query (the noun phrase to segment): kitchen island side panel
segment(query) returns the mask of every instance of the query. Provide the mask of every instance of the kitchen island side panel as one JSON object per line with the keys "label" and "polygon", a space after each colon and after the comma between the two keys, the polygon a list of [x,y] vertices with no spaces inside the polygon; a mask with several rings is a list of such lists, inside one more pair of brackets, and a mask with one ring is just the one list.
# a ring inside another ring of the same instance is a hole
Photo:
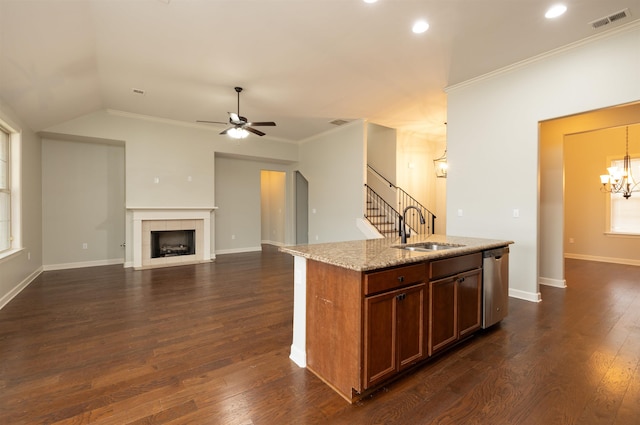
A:
{"label": "kitchen island side panel", "polygon": [[362,329],[362,273],[315,261],[309,260],[307,264],[307,308],[306,341],[307,367],[351,402],[353,390],[362,391],[361,353]]}

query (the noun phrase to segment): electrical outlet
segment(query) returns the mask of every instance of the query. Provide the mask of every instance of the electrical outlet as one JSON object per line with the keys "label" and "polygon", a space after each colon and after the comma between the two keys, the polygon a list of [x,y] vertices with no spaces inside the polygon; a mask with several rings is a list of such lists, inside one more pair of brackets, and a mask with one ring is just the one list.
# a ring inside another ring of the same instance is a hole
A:
{"label": "electrical outlet", "polygon": [[82,244],[82,249],[86,249],[84,250],[88,249],[88,245],[86,242]]}

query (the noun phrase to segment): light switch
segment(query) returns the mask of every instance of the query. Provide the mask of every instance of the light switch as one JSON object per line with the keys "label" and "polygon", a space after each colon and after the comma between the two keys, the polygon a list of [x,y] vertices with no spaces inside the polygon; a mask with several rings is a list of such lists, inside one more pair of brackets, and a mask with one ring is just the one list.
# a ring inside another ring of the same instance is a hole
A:
{"label": "light switch", "polygon": [[520,209],[513,209],[513,217],[515,218],[519,218],[520,215],[519,210]]}

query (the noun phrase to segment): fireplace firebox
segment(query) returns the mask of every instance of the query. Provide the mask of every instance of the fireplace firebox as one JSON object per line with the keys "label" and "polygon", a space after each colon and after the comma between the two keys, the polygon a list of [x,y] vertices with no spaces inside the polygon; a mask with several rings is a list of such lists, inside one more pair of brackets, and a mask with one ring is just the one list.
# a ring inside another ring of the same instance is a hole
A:
{"label": "fireplace firebox", "polygon": [[195,229],[190,229],[187,230],[151,231],[151,258],[157,258],[187,255],[195,255]]}

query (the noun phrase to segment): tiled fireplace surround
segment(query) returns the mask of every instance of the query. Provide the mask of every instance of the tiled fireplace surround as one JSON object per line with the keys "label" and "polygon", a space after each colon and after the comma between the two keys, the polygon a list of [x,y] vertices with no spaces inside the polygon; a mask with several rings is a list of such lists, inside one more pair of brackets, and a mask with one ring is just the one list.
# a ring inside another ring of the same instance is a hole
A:
{"label": "tiled fireplace surround", "polygon": [[[211,213],[214,208],[202,209],[188,209],[132,208],[133,228],[133,269],[144,269],[211,261]],[[190,230],[195,229],[195,254],[155,258],[151,258],[151,231],[180,230]]]}

